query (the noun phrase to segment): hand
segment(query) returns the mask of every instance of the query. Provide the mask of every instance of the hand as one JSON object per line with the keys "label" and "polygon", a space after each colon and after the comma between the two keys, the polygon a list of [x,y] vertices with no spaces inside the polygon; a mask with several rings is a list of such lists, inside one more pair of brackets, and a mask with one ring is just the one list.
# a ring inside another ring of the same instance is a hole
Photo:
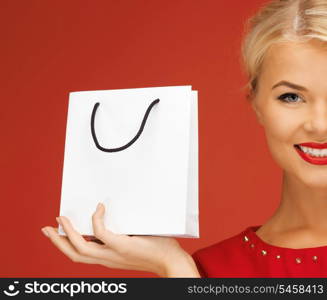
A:
{"label": "hand", "polygon": [[[86,241],[73,227],[70,221],[67,217],[61,216],[56,219],[68,236],[59,236],[57,229],[49,226],[42,228],[42,230],[58,248],[74,262],[93,264],[99,264],[111,268],[146,271],[155,273],[163,277],[170,273],[173,278],[172,269],[175,274],[184,274],[194,269],[194,263],[190,255],[181,248],[177,240],[167,237],[143,236],[133,236],[121,234],[115,234],[104,227],[103,217],[105,212],[105,208],[103,204],[99,203],[95,212],[92,216],[92,221],[94,236],[104,244],[102,244],[92,241]],[[186,270],[176,270],[176,264]],[[198,274],[195,266],[195,275],[196,278]]]}

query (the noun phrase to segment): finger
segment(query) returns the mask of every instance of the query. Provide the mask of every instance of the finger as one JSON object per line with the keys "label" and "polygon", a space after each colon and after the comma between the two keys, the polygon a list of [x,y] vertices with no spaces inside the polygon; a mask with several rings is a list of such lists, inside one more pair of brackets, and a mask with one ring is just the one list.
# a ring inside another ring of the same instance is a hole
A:
{"label": "finger", "polygon": [[114,262],[120,265],[126,265],[126,260],[114,251],[110,249],[105,245],[101,245],[97,243],[93,242],[87,242],[73,227],[69,219],[64,216],[60,216],[59,220],[71,243],[81,255],[95,257],[93,258],[103,259],[107,261]]}
{"label": "finger", "polygon": [[57,232],[57,228],[49,227],[44,227],[46,234],[54,245],[69,258],[74,262],[79,263],[93,264],[97,264],[112,268],[132,270],[135,267],[132,265],[118,263],[113,260],[107,260],[99,258],[90,257],[80,254],[71,243],[68,238],[64,236],[60,236]]}
{"label": "finger", "polygon": [[121,251],[126,244],[127,244],[130,237],[126,235],[118,235],[105,228],[105,226],[103,220],[104,215],[105,211],[105,207],[103,203],[99,203],[95,211],[92,216],[92,223],[94,235],[97,238],[113,249],[117,251]]}
{"label": "finger", "polygon": [[91,264],[95,264],[102,263],[96,259],[92,257],[86,257],[77,252],[75,248],[73,246],[69,241],[67,237],[61,236],[57,233],[57,229],[52,227],[45,227],[44,230],[48,235],[49,238],[54,245],[62,252],[74,262],[82,262]]}
{"label": "finger", "polygon": [[90,243],[85,240],[73,227],[69,219],[65,216],[61,216],[57,218],[58,223],[60,224],[67,235],[71,243],[79,253],[86,256],[90,256],[97,257],[99,253],[98,251],[104,248],[102,247],[104,246],[94,243]]}

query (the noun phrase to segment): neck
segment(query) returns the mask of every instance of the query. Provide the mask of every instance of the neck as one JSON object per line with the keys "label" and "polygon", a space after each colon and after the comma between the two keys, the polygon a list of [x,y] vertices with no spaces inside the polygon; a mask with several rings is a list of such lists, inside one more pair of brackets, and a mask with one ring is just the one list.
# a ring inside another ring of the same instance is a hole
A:
{"label": "neck", "polygon": [[327,231],[327,187],[314,187],[306,185],[293,176],[292,176],[284,172],[282,183],[281,201],[277,210],[271,220],[277,230],[281,229],[285,230],[297,228],[306,229],[310,229],[320,231]]}

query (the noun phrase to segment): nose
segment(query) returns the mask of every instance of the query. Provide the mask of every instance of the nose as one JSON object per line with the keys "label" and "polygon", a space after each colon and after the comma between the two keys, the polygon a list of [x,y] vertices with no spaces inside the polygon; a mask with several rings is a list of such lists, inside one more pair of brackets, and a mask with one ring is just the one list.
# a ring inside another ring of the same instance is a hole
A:
{"label": "nose", "polygon": [[316,138],[320,140],[325,141],[327,140],[327,98],[322,101],[312,106],[310,111],[309,116],[305,125],[306,130],[310,132],[311,134],[316,136]]}

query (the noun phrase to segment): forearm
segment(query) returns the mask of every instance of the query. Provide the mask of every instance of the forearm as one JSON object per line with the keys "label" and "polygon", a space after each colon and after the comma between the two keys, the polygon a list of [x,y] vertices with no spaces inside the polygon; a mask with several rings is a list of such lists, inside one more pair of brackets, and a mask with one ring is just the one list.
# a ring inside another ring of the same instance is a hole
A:
{"label": "forearm", "polygon": [[187,252],[179,254],[177,257],[171,258],[171,259],[166,265],[165,271],[164,272],[163,277],[186,277],[199,278],[201,277],[199,273],[195,263],[191,255],[190,256]]}

